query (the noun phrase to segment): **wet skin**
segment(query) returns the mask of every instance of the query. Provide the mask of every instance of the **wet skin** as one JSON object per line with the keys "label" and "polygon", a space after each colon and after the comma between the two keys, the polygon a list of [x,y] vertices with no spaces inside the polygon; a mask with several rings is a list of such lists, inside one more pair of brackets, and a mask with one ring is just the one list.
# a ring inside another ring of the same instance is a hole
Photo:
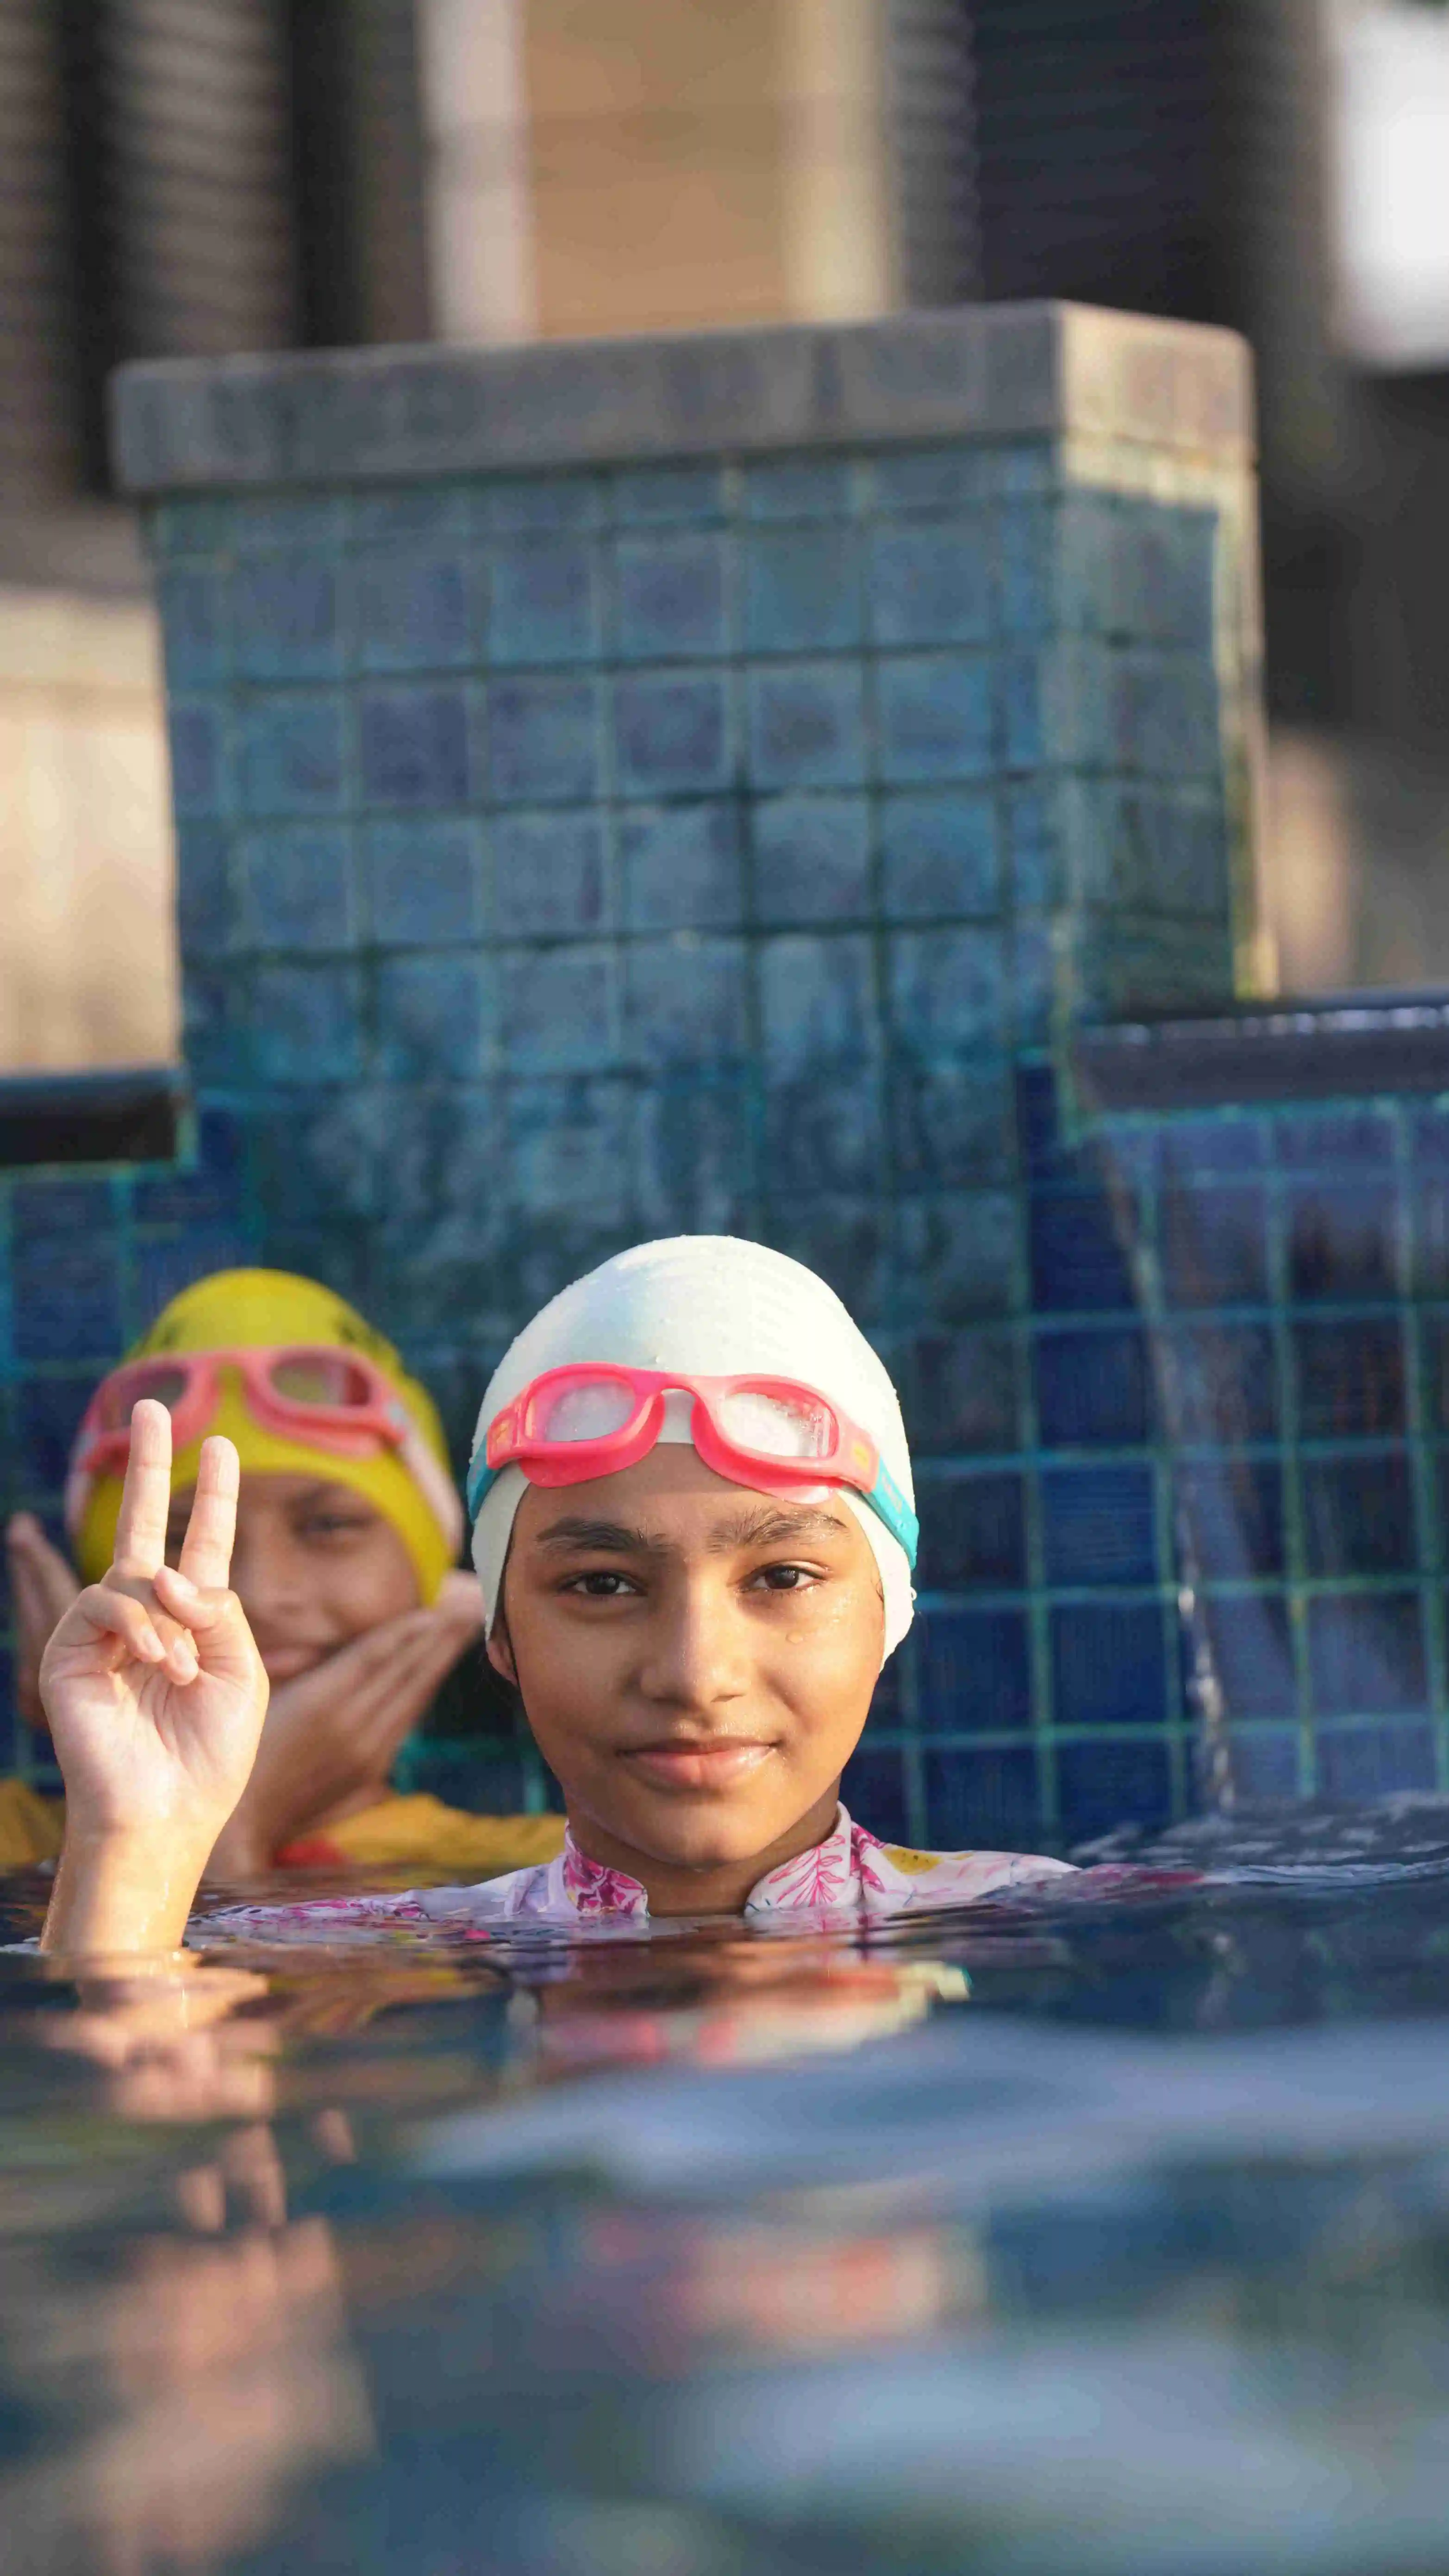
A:
{"label": "wet skin", "polygon": [[761,1875],[824,1838],[834,1822],[841,1773],[862,1732],[882,1658],[884,1611],[877,1568],[861,1527],[836,1493],[822,1487],[807,1503],[754,1493],[717,1477],[688,1446],[663,1442],[633,1469],[553,1491],[530,1486],[518,1510],[489,1656],[520,1689],[536,1741],[563,1788],[574,1838],[589,1856],[642,1881],[655,1915],[738,1910]]}

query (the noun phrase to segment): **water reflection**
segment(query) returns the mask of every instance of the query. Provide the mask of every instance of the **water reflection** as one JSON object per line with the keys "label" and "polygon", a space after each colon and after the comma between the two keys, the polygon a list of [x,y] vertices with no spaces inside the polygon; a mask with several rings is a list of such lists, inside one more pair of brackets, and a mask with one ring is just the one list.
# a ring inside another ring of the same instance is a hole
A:
{"label": "water reflection", "polygon": [[6,1961],[0,2123],[0,2522],[28,2576],[387,2569],[389,2574],[804,2576],[1003,2570],[1435,2569],[1449,2559],[1449,1815],[1419,1803],[1374,1815],[1196,1828],[1157,1856],[1210,1863],[1210,1881],[1095,1906],[1058,1900],[781,1941],[726,1925],[653,1943],[451,1945],[229,1959],[141,1979]]}

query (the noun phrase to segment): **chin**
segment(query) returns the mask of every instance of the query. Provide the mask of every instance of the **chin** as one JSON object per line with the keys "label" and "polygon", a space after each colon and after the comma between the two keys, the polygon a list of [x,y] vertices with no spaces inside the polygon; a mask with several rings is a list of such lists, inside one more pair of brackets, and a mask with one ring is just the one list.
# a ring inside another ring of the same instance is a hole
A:
{"label": "chin", "polygon": [[739,1865],[768,1848],[799,1819],[796,1815],[760,1817],[722,1812],[718,1803],[702,1804],[693,1812],[676,1805],[642,1816],[635,1825],[619,1828],[636,1847],[662,1863],[699,1868]]}

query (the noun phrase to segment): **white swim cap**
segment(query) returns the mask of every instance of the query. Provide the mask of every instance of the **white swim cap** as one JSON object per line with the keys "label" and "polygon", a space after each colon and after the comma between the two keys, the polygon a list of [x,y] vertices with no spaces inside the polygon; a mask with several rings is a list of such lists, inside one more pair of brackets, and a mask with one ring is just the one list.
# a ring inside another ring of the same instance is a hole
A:
{"label": "white swim cap", "polygon": [[[490,1380],[474,1436],[475,1461],[497,1414],[547,1369],[591,1361],[706,1376],[759,1373],[791,1377],[825,1395],[873,1438],[886,1468],[909,1502],[914,1502],[910,1458],[897,1396],[884,1365],[833,1291],[807,1267],[768,1247],[730,1236],[681,1236],[633,1247],[562,1290],[517,1336]],[[473,1552],[491,1632],[515,1515],[527,1483],[522,1468],[508,1465],[486,1491],[473,1532]],[[906,1552],[862,1496],[841,1487],[875,1554],[885,1596],[885,1656],[893,1652],[911,1626],[914,1597]],[[689,1407],[670,1398],[661,1439],[689,1441]]]}

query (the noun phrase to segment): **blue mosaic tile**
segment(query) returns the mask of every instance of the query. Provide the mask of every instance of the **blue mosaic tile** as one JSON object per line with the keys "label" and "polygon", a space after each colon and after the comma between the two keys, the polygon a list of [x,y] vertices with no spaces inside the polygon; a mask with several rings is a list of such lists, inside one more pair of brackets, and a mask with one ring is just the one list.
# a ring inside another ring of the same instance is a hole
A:
{"label": "blue mosaic tile", "polygon": [[576,1212],[602,1225],[626,1219],[629,1207],[633,1162],[634,1092],[623,1080],[574,1078],[509,1083],[505,1104],[505,1142],[515,1188],[526,1208]]}
{"label": "blue mosaic tile", "polygon": [[1044,1468],[1041,1478],[1041,1506],[1046,1582],[1066,1588],[1150,1584],[1158,1579],[1153,1479],[1150,1467],[1125,1465]]}
{"label": "blue mosaic tile", "polygon": [[213,555],[230,549],[232,537],[232,507],[230,498],[210,494],[178,495],[145,509],[145,531],[149,546],[158,557]]}
{"label": "blue mosaic tile", "polygon": [[450,687],[373,688],[362,692],[357,712],[363,793],[368,803],[376,807],[440,808],[466,804],[471,792],[468,695],[462,686]]}
{"label": "blue mosaic tile", "polygon": [[484,1065],[485,989],[482,965],[466,956],[452,955],[414,955],[385,959],[378,965],[376,992],[377,1063],[388,1079],[476,1078]]}
{"label": "blue mosaic tile", "polygon": [[1314,1706],[1318,1717],[1407,1715],[1421,1712],[1427,1707],[1427,1676],[1420,1601],[1415,1591],[1311,1598],[1306,1605],[1308,1655]]}
{"label": "blue mosaic tile", "polygon": [[801,795],[760,799],[754,804],[752,821],[756,918],[764,925],[868,918],[870,910],[870,812],[865,796]]}
{"label": "blue mosaic tile", "polygon": [[756,949],[762,1020],[762,1053],[768,1074],[777,1079],[797,1072],[818,1079],[830,1065],[852,1069],[871,1048],[876,1019],[873,950],[865,934],[843,933],[830,935],[785,935],[763,939]]}
{"label": "blue mosaic tile", "polygon": [[405,821],[377,820],[364,825],[361,837],[373,937],[384,945],[411,947],[473,938],[480,923],[481,857],[477,826],[464,820],[419,817]]}
{"label": "blue mosaic tile", "polygon": [[1310,1456],[1300,1462],[1305,1566],[1311,1576],[1328,1578],[1413,1572],[1419,1559],[1412,1486],[1407,1455],[1401,1451],[1380,1455],[1350,1454],[1340,1457]]}
{"label": "blue mosaic tile", "polygon": [[726,475],[717,465],[626,467],[610,477],[611,512],[617,525],[674,525],[704,525],[725,516],[729,507]]}
{"label": "blue mosaic tile", "polygon": [[1281,1578],[1286,1565],[1282,1470],[1278,1461],[1229,1457],[1179,1463],[1176,1480],[1185,1569],[1194,1579],[1214,1581]]}
{"label": "blue mosaic tile", "polygon": [[360,487],[349,495],[350,536],[359,547],[389,545],[400,548],[405,540],[459,540],[467,536],[470,524],[469,489],[464,482],[442,482],[377,488]]}
{"label": "blue mosaic tile", "polygon": [[583,802],[599,794],[602,772],[599,715],[596,686],[588,680],[541,679],[499,681],[491,687],[488,700],[489,778],[491,796],[500,803],[540,804]]}
{"label": "blue mosaic tile", "polygon": [[1119,1311],[1135,1306],[1133,1281],[1112,1203],[1103,1195],[1083,1190],[1033,1194],[1029,1205],[1028,1228],[1033,1300],[1042,1312]]}
{"label": "blue mosaic tile", "polygon": [[1146,1342],[1140,1329],[1119,1328],[1093,1331],[1040,1331],[1032,1337],[1038,1421],[1042,1445],[1048,1448],[1142,1445],[1152,1438],[1154,1405]]}
{"label": "blue mosaic tile", "polygon": [[892,1060],[888,1072],[891,1151],[899,1182],[904,1185],[935,1189],[966,1187],[1006,1176],[1011,1168],[1010,1108],[1005,1065],[987,1060],[972,1066],[954,1063],[933,1066]]}
{"label": "blue mosaic tile", "polygon": [[863,608],[860,559],[852,532],[838,529],[758,532],[748,538],[744,562],[746,640],[749,651],[766,654],[838,649],[857,644],[862,634]]}
{"label": "blue mosaic tile", "polygon": [[923,1456],[988,1457],[1024,1447],[1022,1360],[1019,1345],[1009,1329],[946,1333],[926,1331],[913,1336],[900,1352],[898,1371],[911,1450]]}
{"label": "blue mosaic tile", "polygon": [[992,623],[988,522],[983,512],[965,521],[927,520],[878,527],[873,534],[869,572],[872,634],[878,646],[892,648],[986,642]]}
{"label": "blue mosaic tile", "polygon": [[236,495],[227,517],[225,540],[239,553],[275,551],[283,555],[328,555],[337,552],[345,532],[344,505],[340,496],[242,493]]}
{"label": "blue mosaic tile", "polygon": [[245,835],[239,846],[240,871],[245,893],[245,928],[249,946],[323,951],[347,948],[354,934],[350,835],[343,826],[287,825]]}
{"label": "blue mosaic tile", "polygon": [[1222,1307],[1237,1304],[1264,1305],[1269,1298],[1266,1198],[1262,1188],[1221,1186],[1197,1191],[1167,1190],[1161,1200],[1161,1263],[1165,1294],[1177,1306]]}
{"label": "blue mosaic tile", "polygon": [[730,782],[732,767],[729,691],[722,672],[656,673],[616,681],[614,695],[616,771],[621,794],[634,798],[672,793],[700,795],[718,791]]}
{"label": "blue mosaic tile", "polygon": [[1134,1823],[1150,1829],[1164,1826],[1172,1811],[1171,1771],[1167,1746],[1160,1742],[1062,1745],[1057,1755],[1061,1827],[1069,1843],[1100,1835],[1123,1823]]}
{"label": "blue mosaic tile", "polygon": [[1398,1436],[1405,1427],[1406,1397],[1402,1346],[1398,1319],[1343,1320],[1301,1321],[1292,1326],[1300,1432],[1307,1438]]}
{"label": "blue mosaic tile", "polygon": [[965,1748],[948,1752],[924,1751],[922,1764],[930,1848],[1029,1849],[1040,1836],[1041,1807],[1036,1758],[1029,1749]]}
{"label": "blue mosaic tile", "polygon": [[723,540],[711,534],[672,535],[620,540],[615,555],[617,642],[624,660],[658,660],[718,656],[728,647],[726,561]]}
{"label": "blue mosaic tile", "polygon": [[878,670],[879,774],[887,784],[907,784],[986,776],[993,766],[993,669],[988,656],[883,657]]}
{"label": "blue mosaic tile", "polygon": [[501,996],[502,1039],[511,1068],[527,1073],[602,1068],[617,1055],[613,995],[613,960],[607,952],[563,947],[514,954],[509,960]]}
{"label": "blue mosaic tile", "polygon": [[742,481],[745,516],[754,521],[831,519],[849,516],[856,506],[856,470],[849,459],[817,455],[751,463],[744,470]]}
{"label": "blue mosaic tile", "polygon": [[493,881],[493,915],[496,935],[509,938],[543,935],[586,935],[603,927],[607,908],[607,865],[603,823],[598,813],[585,811],[497,814],[489,826]]}
{"label": "blue mosaic tile", "polygon": [[869,1829],[883,1840],[910,1848],[910,1821],[903,1760],[899,1752],[862,1750],[846,1766],[840,1795],[852,1817],[869,1822]]}
{"label": "blue mosaic tile", "polygon": [[1230,1113],[1198,1116],[1174,1116],[1166,1125],[1161,1142],[1162,1167],[1168,1182],[1187,1184],[1203,1178],[1240,1179],[1266,1164],[1268,1136],[1265,1124],[1259,1117]]}
{"label": "blue mosaic tile", "polygon": [[215,704],[172,700],[167,711],[172,795],[177,817],[220,812],[225,804],[224,735],[221,711]]}
{"label": "blue mosaic tile", "polygon": [[212,819],[179,820],[176,827],[177,871],[177,924],[181,947],[186,957],[218,957],[231,947],[236,927],[236,909],[231,869],[231,835],[228,827]]}
{"label": "blue mosaic tile", "polygon": [[1272,1118],[1271,1131],[1274,1159],[1284,1170],[1318,1170],[1337,1178],[1359,1165],[1371,1176],[1382,1177],[1392,1158],[1394,1133],[1381,1107],[1366,1105],[1362,1107],[1282,1112]]}
{"label": "blue mosaic tile", "polygon": [[1430,1727],[1380,1726],[1363,1729],[1335,1729],[1320,1731],[1315,1741],[1318,1792],[1325,1797],[1349,1800],[1373,1799],[1395,1791],[1431,1791],[1436,1785],[1434,1736]]}
{"label": "blue mosaic tile", "polygon": [[342,704],[338,696],[292,693],[251,696],[240,704],[237,722],[238,793],[242,813],[261,819],[337,811],[344,803]]}
{"label": "blue mosaic tile", "polygon": [[882,1110],[879,1079],[872,1064],[833,1067],[824,1077],[810,1068],[766,1080],[764,1091],[764,1172],[773,1191],[867,1190],[879,1184],[884,1158]]}
{"label": "blue mosaic tile", "polygon": [[564,664],[596,658],[600,637],[598,564],[593,546],[581,538],[533,536],[514,547],[495,546],[489,558],[488,654],[495,665]]}
{"label": "blue mosaic tile", "polygon": [[1032,1703],[1029,1632],[1026,1612],[1017,1609],[975,1610],[933,1610],[919,1619],[916,1641],[917,1692],[921,1723],[925,1731],[940,1733],[1023,1733],[1030,1727]]}
{"label": "blue mosaic tile", "polygon": [[1168,1679],[1161,1605],[1154,1600],[1131,1603],[1095,1601],[1053,1604],[1050,1615],[1054,1721],[1058,1727],[1110,1728],[1122,1724],[1160,1726],[1168,1712]]}
{"label": "blue mosaic tile", "polygon": [[224,1269],[246,1264],[255,1258],[255,1248],[237,1228],[196,1227],[165,1239],[142,1239],[135,1245],[132,1268],[132,1293],[136,1326],[143,1330],[175,1296],[199,1280]]}
{"label": "blue mosaic tile", "polygon": [[1205,664],[1211,664],[1218,547],[1218,519],[1215,510],[1180,506],[1172,510],[1131,504],[1114,518],[1112,572],[1115,616],[1123,630],[1164,643],[1187,647]]}
{"label": "blue mosaic tile", "polygon": [[742,1055],[746,1037],[745,945],[739,940],[706,939],[687,933],[631,945],[625,960],[625,1039],[629,1059],[649,1066]]}
{"label": "blue mosaic tile", "polygon": [[1060,520],[1060,503],[1020,499],[993,512],[996,541],[996,616],[1001,634],[1012,639],[1040,639],[1053,632],[1060,620],[1054,557],[1054,539]]}
{"label": "blue mosaic tile", "polygon": [[929,1059],[955,1052],[999,1051],[1005,1037],[1006,986],[1003,942],[998,932],[982,927],[894,933],[889,942],[890,1005],[894,1043],[899,1051]]}
{"label": "blue mosaic tile", "polygon": [[1018,1212],[1014,1194],[1004,1190],[959,1190],[936,1196],[898,1199],[894,1210],[900,1304],[916,1318],[950,1326],[1008,1315],[1018,1306]]}
{"label": "blue mosaic tile", "polygon": [[637,1199],[639,1227],[647,1239],[679,1232],[751,1232],[756,1181],[754,1123],[749,1079],[714,1066],[697,1069],[672,1065],[666,1078],[646,1085],[639,1095],[637,1135]]}
{"label": "blue mosaic tile", "polygon": [[211,566],[175,566],[162,573],[159,588],[167,684],[172,693],[214,684],[227,677],[230,661],[230,633],[226,576]]}
{"label": "blue mosaic tile", "polygon": [[37,1487],[59,1490],[64,1485],[75,1435],[96,1383],[94,1367],[23,1378],[16,1390],[16,1428],[23,1458],[18,1490],[34,1491]]}
{"label": "blue mosaic tile", "polygon": [[121,1288],[115,1237],[110,1233],[89,1237],[60,1233],[16,1241],[12,1255],[13,1335],[16,1357],[21,1363],[69,1360],[83,1354],[105,1366],[122,1345]]}
{"label": "blue mosaic tile", "polygon": [[910,448],[883,451],[871,460],[871,480],[875,507],[888,514],[940,513],[967,507],[999,492],[1001,452],[964,443],[941,448]]}
{"label": "blue mosaic tile", "polygon": [[903,919],[996,914],[1003,903],[996,802],[986,790],[951,793],[905,793],[884,797],[879,804],[883,907],[888,918]]}
{"label": "blue mosaic tile", "polygon": [[355,967],[278,965],[257,968],[251,990],[250,1058],[256,1077],[265,1082],[319,1082],[354,1079],[361,1070],[361,984]]}
{"label": "blue mosaic tile", "polygon": [[1178,1328],[1167,1337],[1164,1348],[1165,1414],[1178,1440],[1235,1444],[1276,1438],[1281,1423],[1276,1353],[1272,1329],[1267,1324],[1204,1323],[1199,1327]]}
{"label": "blue mosaic tile", "polygon": [[329,679],[339,675],[343,664],[336,575],[330,563],[308,555],[259,558],[239,564],[232,578],[230,596],[233,655],[237,674],[246,681]]}
{"label": "blue mosaic tile", "polygon": [[1025,910],[1047,910],[1063,900],[1069,880],[1065,861],[1064,782],[1052,793],[1036,785],[1008,787],[999,800],[1005,879],[1017,904]]}
{"label": "blue mosaic tile", "polygon": [[1256,1731],[1236,1734],[1232,1748],[1232,1770],[1235,1789],[1239,1800],[1266,1804],[1295,1802],[1300,1795],[1300,1755],[1297,1734]]}
{"label": "blue mosaic tile", "polygon": [[860,668],[850,661],[766,666],[749,672],[750,774],[758,788],[853,786],[864,781],[867,766],[863,684]]}
{"label": "blue mosaic tile", "polygon": [[462,668],[475,658],[475,615],[470,592],[468,564],[455,547],[427,549],[397,545],[360,550],[353,563],[353,610],[355,649],[361,671],[373,675]]}
{"label": "blue mosaic tile", "polygon": [[1325,1183],[1294,1188],[1287,1201],[1289,1295],[1298,1302],[1360,1303],[1392,1300],[1398,1291],[1397,1198],[1391,1185],[1361,1184],[1349,1187]]}
{"label": "blue mosaic tile", "polygon": [[[765,1199],[758,1237],[817,1272],[849,1308],[867,1334],[887,1321],[890,1307],[890,1283],[885,1215],[877,1195],[852,1199],[842,1191],[812,1197],[796,1195],[780,1200]],[[773,1176],[766,1170],[767,1188]]]}
{"label": "blue mosaic tile", "polygon": [[1025,1480],[1019,1472],[994,1472],[921,1479],[916,1495],[923,1531],[915,1581],[922,1591],[1024,1590],[1028,1581]]}
{"label": "blue mosaic tile", "polygon": [[624,924],[632,930],[727,929],[739,925],[743,910],[740,815],[735,801],[721,799],[702,803],[631,807],[620,813],[618,826]]}

